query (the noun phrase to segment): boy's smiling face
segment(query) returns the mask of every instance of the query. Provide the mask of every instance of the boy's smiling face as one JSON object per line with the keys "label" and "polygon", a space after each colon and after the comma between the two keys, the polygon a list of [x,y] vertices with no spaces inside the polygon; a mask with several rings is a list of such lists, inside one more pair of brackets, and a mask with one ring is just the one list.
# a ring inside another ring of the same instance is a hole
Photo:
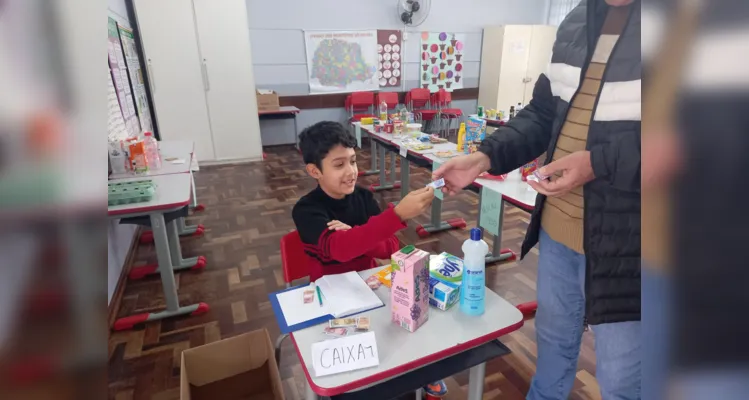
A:
{"label": "boy's smiling face", "polygon": [[338,144],[332,148],[322,160],[320,169],[314,164],[307,164],[306,169],[309,174],[318,181],[321,187],[329,196],[339,199],[354,192],[355,187],[358,175],[358,168],[356,162],[356,154],[354,148],[348,148]]}

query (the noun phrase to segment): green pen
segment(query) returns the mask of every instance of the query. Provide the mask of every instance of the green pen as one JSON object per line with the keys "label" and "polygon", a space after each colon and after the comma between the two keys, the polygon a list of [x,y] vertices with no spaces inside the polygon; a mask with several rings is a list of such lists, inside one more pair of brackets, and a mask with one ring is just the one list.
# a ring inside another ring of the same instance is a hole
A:
{"label": "green pen", "polygon": [[322,300],[321,290],[320,290],[319,286],[316,286],[316,290],[319,302],[320,307],[321,306],[323,305]]}

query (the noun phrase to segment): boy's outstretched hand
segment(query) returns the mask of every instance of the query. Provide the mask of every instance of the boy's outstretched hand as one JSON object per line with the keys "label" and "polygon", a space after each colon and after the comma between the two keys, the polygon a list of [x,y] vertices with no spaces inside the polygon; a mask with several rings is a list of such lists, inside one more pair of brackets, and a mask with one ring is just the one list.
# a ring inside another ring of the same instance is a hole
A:
{"label": "boy's outstretched hand", "polygon": [[434,189],[430,186],[410,192],[395,206],[394,211],[402,221],[406,221],[415,217],[427,210],[430,206],[434,197]]}
{"label": "boy's outstretched hand", "polygon": [[327,225],[329,230],[342,231],[348,230],[351,229],[351,226],[337,220],[333,220],[327,223]]}

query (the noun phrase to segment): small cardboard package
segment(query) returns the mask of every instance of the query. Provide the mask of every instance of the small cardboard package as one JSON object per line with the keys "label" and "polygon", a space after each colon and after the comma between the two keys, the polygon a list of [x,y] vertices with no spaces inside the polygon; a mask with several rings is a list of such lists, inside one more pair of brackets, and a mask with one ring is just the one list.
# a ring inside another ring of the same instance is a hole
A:
{"label": "small cardboard package", "polygon": [[391,276],[391,313],[392,321],[410,332],[414,332],[428,320],[429,302],[429,252],[417,249],[411,244],[391,255],[391,262],[392,269]]}
{"label": "small cardboard package", "polygon": [[181,361],[180,400],[214,400],[218,398],[225,400],[284,400],[282,384],[274,353],[274,347],[266,330],[262,329],[183,351]]}
{"label": "small cardboard package", "polygon": [[257,107],[259,111],[275,110],[279,109],[279,98],[278,94],[274,91],[270,90],[256,90],[257,103]]}

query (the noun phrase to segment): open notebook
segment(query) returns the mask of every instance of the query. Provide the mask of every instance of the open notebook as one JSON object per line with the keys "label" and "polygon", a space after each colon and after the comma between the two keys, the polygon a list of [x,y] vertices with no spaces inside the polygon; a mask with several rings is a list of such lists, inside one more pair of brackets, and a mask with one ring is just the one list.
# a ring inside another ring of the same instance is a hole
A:
{"label": "open notebook", "polygon": [[320,307],[316,294],[313,302],[304,304],[303,299],[303,293],[310,285],[301,286],[270,294],[269,297],[282,333],[286,333],[323,323],[331,319],[344,317],[356,314],[383,306],[384,304],[356,271],[341,274],[324,276],[315,282],[323,294],[323,305]]}

